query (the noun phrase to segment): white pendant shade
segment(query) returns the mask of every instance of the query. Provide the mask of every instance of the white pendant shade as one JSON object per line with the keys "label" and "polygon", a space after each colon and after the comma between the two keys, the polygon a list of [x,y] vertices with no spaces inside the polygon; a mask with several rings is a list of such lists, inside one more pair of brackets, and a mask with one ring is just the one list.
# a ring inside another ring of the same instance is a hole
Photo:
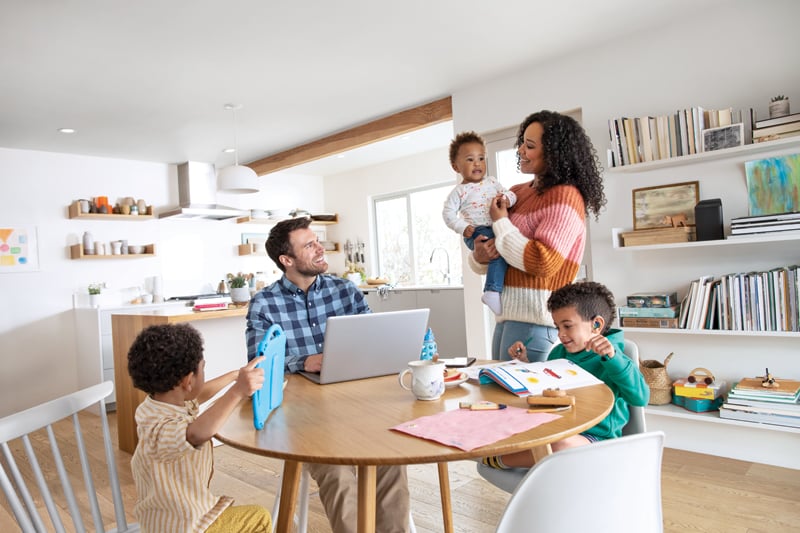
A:
{"label": "white pendant shade", "polygon": [[234,165],[223,168],[218,172],[217,179],[217,190],[225,192],[239,194],[250,194],[259,192],[259,186],[258,175],[254,170],[247,166],[239,165],[238,160],[238,151],[236,131],[236,110],[242,107],[240,104],[225,104],[224,109],[232,111],[234,140]]}
{"label": "white pendant shade", "polygon": [[217,180],[217,186],[218,190],[230,193],[243,194],[259,193],[259,187],[258,176],[254,170],[249,167],[241,165],[232,165],[221,169],[218,173]]}

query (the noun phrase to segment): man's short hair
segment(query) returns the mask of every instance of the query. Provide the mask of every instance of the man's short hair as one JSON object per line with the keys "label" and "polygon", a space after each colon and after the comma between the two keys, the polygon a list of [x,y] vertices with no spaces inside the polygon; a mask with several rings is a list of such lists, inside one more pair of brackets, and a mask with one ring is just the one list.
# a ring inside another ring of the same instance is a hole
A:
{"label": "man's short hair", "polygon": [[275,225],[270,232],[267,240],[265,244],[266,251],[269,256],[283,273],[286,269],[279,259],[281,255],[291,255],[290,233],[296,230],[308,228],[312,220],[307,217],[298,217],[282,221]]}

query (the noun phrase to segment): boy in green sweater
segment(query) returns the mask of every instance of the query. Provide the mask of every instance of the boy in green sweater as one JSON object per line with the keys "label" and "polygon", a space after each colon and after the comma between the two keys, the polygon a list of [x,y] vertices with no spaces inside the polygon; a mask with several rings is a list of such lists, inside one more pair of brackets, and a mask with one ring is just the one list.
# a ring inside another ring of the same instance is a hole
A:
{"label": "boy in green sweater", "polygon": [[[615,303],[613,295],[604,285],[594,282],[577,282],[565,286],[553,292],[546,303],[558,330],[560,344],[555,346],[548,356],[548,360],[565,358],[577,364],[604,382],[614,394],[614,405],[608,416],[595,426],[582,433],[552,443],[552,451],[557,451],[621,436],[622,429],[629,420],[629,405],[644,406],[648,403],[650,391],[638,367],[623,352],[624,341],[622,330],[609,328],[615,317]],[[534,464],[531,452],[525,451],[501,456],[483,458],[483,463],[496,468],[511,468],[530,467]],[[508,355],[527,363],[526,350],[522,342],[517,341],[509,349]]]}

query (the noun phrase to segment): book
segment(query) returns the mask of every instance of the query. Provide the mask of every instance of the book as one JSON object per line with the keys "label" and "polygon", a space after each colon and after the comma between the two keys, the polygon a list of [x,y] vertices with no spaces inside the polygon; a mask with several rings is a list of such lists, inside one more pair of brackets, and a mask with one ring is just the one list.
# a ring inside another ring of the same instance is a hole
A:
{"label": "book", "polygon": [[763,384],[764,378],[759,376],[754,378],[743,378],[733,387],[732,392],[757,391],[763,395],[772,396],[791,397],[798,398],[800,395],[800,381],[778,378],[774,378],[775,381],[772,387],[765,387]]}
{"label": "book", "polygon": [[800,229],[800,221],[785,221],[787,222],[754,224],[738,227],[731,226],[731,235],[747,235],[765,233],[771,233],[787,231],[794,231]]}
{"label": "book", "polygon": [[740,411],[745,411],[754,413],[775,414],[800,418],[800,405],[794,404],[778,404],[774,403],[769,405],[761,405],[755,406],[736,403],[724,403],[723,406],[728,409]]}
{"label": "book", "polygon": [[777,402],[766,400],[759,400],[744,398],[729,398],[727,403],[738,406],[747,406],[755,408],[775,408],[786,411],[789,411],[800,415],[800,403]]}
{"label": "book", "polygon": [[728,409],[724,408],[720,408],[719,413],[720,418],[743,421],[791,427],[800,428],[800,418],[796,417],[777,415],[778,414],[757,413]]}
{"label": "book", "polygon": [[673,291],[658,291],[654,292],[640,292],[627,295],[627,307],[643,308],[652,307],[663,308],[672,307],[678,305],[678,300],[677,293]]}
{"label": "book", "polygon": [[529,363],[524,363],[513,361],[503,364],[481,368],[478,375],[481,383],[496,383],[510,392],[521,397],[540,394],[547,388],[557,388],[565,390],[603,383],[602,381],[576,364],[566,359],[556,359],[548,361]]}
{"label": "book", "polygon": [[785,213],[759,215],[740,217],[731,218],[731,225],[742,225],[754,223],[767,222],[790,221],[800,221],[800,212],[787,212]]}
{"label": "book", "polygon": [[675,318],[663,318],[641,317],[623,317],[620,324],[624,327],[635,327],[658,328],[666,329],[673,328],[677,329],[679,326],[679,319]]}
{"label": "book", "polygon": [[800,121],[795,121],[769,127],[759,128],[754,128],[752,134],[754,139],[773,135],[800,131]]}
{"label": "book", "polygon": [[618,315],[620,318],[627,317],[640,317],[663,318],[674,318],[678,317],[679,310],[679,306],[673,306],[671,307],[618,307]]}
{"label": "book", "polygon": [[762,128],[785,124],[787,123],[796,122],[800,121],[800,113],[793,113],[795,114],[784,115],[784,116],[761,120],[755,121],[753,125],[754,129],[758,128]]}

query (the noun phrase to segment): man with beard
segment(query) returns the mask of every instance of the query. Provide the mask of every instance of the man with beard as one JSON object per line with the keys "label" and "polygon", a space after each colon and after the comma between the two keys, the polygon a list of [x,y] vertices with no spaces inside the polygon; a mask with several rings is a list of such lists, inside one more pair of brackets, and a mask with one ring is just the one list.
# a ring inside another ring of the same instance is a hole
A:
{"label": "man with beard", "polygon": [[[324,335],[328,317],[367,313],[371,312],[360,290],[351,282],[325,273],[328,267],[324,248],[313,231],[309,229],[310,219],[302,217],[282,221],[273,227],[266,243],[266,250],[269,256],[284,273],[280,279],[254,295],[250,303],[247,318],[246,337],[249,361],[255,357],[257,347],[269,327],[274,324],[280,325],[286,336],[285,370],[292,373],[303,371],[316,373],[321,370]],[[350,466],[313,464],[309,463],[304,466],[319,486],[319,494],[334,533],[348,533],[357,531],[357,482],[355,468]],[[377,470],[377,508],[382,510],[377,517],[376,530],[382,533],[406,532],[408,527],[409,499],[406,468],[399,466],[379,466]]]}

